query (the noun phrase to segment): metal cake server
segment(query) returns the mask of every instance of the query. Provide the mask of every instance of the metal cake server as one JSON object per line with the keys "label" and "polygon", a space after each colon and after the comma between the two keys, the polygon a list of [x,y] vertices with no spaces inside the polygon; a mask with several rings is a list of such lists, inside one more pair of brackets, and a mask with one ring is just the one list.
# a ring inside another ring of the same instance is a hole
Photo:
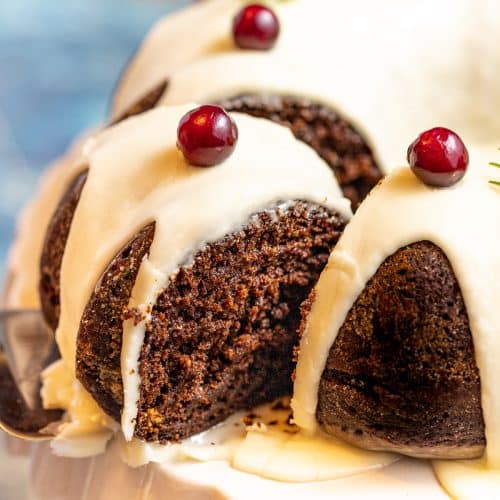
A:
{"label": "metal cake server", "polygon": [[36,310],[6,310],[0,312],[0,428],[9,434],[26,440],[43,440],[50,439],[54,436],[45,430],[48,425],[61,419],[62,411],[56,410],[47,410],[43,408],[40,394],[42,370],[59,356],[53,333],[46,324],[40,311]]}

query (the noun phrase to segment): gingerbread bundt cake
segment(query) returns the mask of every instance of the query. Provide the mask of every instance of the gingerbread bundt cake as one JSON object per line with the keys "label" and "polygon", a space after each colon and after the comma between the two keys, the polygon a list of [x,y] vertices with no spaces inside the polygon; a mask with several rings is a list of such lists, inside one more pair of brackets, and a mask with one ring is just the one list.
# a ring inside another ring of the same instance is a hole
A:
{"label": "gingerbread bundt cake", "polygon": [[[121,123],[89,141],[56,169],[43,194],[25,217],[14,255],[9,294],[11,305],[36,304],[36,265],[42,252],[41,294],[47,318],[58,333],[64,359],[47,371],[44,392],[47,404],[69,410],[54,447],[59,454],[84,456],[101,451],[123,411],[123,428],[128,438],[128,460],[135,464],[164,459],[176,445],[156,443],[177,441],[209,427],[237,409],[289,392],[293,335],[288,335],[298,323],[297,305],[311,287],[345,222],[321,200],[294,199],[257,208],[215,240],[189,249],[190,260],[177,262],[173,280],[158,290],[154,273],[144,280],[157,247],[158,219],[129,220],[117,207],[89,216],[90,197],[100,201],[123,186],[119,175],[97,189],[101,160],[136,147],[137,130],[160,111],[146,112],[154,107],[199,102],[221,104],[230,112],[238,111],[284,125],[317,153],[307,164],[319,166],[318,154],[334,170],[342,190],[356,208],[384,169],[402,162],[401,144],[432,122],[459,129],[469,142],[497,143],[498,117],[493,105],[499,90],[494,77],[498,50],[497,5],[487,0],[478,5],[468,0],[435,3],[430,1],[386,2],[307,0],[270,3],[280,22],[280,35],[266,52],[243,50],[231,37],[230,22],[242,4],[234,0],[206,0],[159,23],[131,63],[117,89],[110,123]],[[352,312],[335,341],[310,363],[313,369],[321,365],[317,383],[297,408],[297,422],[306,430],[302,414],[312,418],[313,426],[365,447],[431,457],[473,457],[490,450],[493,437],[488,415],[483,370],[463,277],[457,272],[455,258],[433,235],[422,234],[383,255],[347,308]],[[314,439],[287,423],[284,432],[274,432],[275,417],[255,423],[253,413],[245,416],[249,438],[229,462],[235,467],[267,477],[289,481],[312,481],[352,473],[347,456],[368,458],[356,471],[389,463],[395,456],[363,452],[318,434]],[[387,209],[383,224],[368,217],[366,207],[360,214],[369,220],[366,239],[358,237],[359,252],[372,242],[378,224],[380,238],[395,216]],[[326,483],[302,485],[302,497],[319,490],[326,499],[343,486]],[[226,477],[241,479],[237,471],[226,469],[205,482],[219,491]],[[139,182],[128,199],[134,207],[149,191]],[[200,496],[208,491],[195,471],[187,481]],[[279,158],[293,157],[297,144],[291,135]],[[116,240],[104,234],[121,214],[122,219]],[[302,377],[303,361],[298,364],[295,402],[300,401]],[[312,323],[323,292],[309,300]],[[165,477],[180,476],[181,465],[165,466]],[[36,226],[44,235],[49,224],[45,245],[30,232]],[[451,465],[434,464],[442,482]],[[268,492],[271,486],[255,476],[250,483]],[[143,299],[147,290],[159,292],[148,308]],[[222,468],[206,464],[195,470],[221,472]],[[229,324],[242,329],[236,344]],[[292,489],[281,483],[273,496]],[[277,412],[288,414],[287,404],[277,404]],[[191,439],[213,441],[202,432]],[[269,333],[283,334],[278,346]],[[88,229],[102,231],[103,237],[94,238]],[[226,222],[233,216],[230,209],[220,218]],[[197,199],[194,221],[201,210]],[[243,263],[237,253],[250,255]],[[303,344],[299,360],[308,353]],[[437,289],[436,272],[443,283]],[[351,263],[341,261],[348,273]],[[367,206],[379,210],[369,198]],[[189,457],[199,459],[199,449]],[[413,335],[402,335],[411,326]],[[225,293],[232,286],[238,293]]]}
{"label": "gingerbread bundt cake", "polygon": [[[306,98],[291,97],[287,92],[287,97],[262,93],[258,94],[238,94],[238,98],[215,100],[229,111],[235,111],[266,119],[288,127],[294,134],[296,138],[308,145],[331,166],[345,196],[350,199],[354,209],[381,177],[374,155],[364,139],[350,124],[329,107]],[[79,170],[73,169],[73,177],[48,227],[41,254],[40,287],[42,307],[49,324],[55,329],[57,325],[59,310],[59,271],[69,227],[67,217],[71,217],[76,205],[78,197],[85,181],[86,174],[83,165]],[[179,96],[171,95],[176,103],[185,102],[189,94]],[[207,85],[206,92],[200,93],[199,97],[214,95],[210,93],[211,86]],[[284,68],[279,74],[285,82],[287,73]],[[264,79],[260,84],[262,89],[268,88]]]}
{"label": "gingerbread bundt cake", "polygon": [[[411,456],[436,459],[463,459],[482,458],[486,466],[497,473],[500,466],[499,442],[500,400],[496,387],[500,381],[497,365],[500,346],[496,339],[500,327],[498,314],[499,240],[494,230],[500,202],[497,185],[489,181],[495,173],[487,170],[487,156],[479,150],[471,150],[471,165],[463,178],[469,156],[457,135],[445,129],[437,128],[422,134],[410,148],[409,157],[416,176],[407,167],[394,171],[367,198],[337,245],[313,293],[303,307],[304,317],[293,399],[294,421],[303,429],[313,431],[317,429],[366,449],[392,451]],[[439,461],[436,471],[446,487],[462,496],[461,484],[445,473],[448,466]],[[447,171],[446,162],[456,166]]]}

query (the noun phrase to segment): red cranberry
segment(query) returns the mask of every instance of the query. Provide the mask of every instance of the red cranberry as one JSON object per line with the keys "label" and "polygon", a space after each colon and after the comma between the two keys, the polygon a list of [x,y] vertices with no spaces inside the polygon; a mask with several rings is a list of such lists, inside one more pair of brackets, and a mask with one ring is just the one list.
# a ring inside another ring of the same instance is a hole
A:
{"label": "red cranberry", "polygon": [[271,9],[260,4],[252,4],[243,8],[236,16],[233,22],[233,34],[236,45],[242,49],[265,50],[271,49],[275,44],[280,31],[280,26],[279,21],[276,15]]}
{"label": "red cranberry", "polygon": [[179,124],[177,145],[184,155],[187,161],[193,165],[206,167],[216,165],[222,162],[230,156],[234,150],[238,136],[238,129],[231,117],[220,106],[204,105],[193,110],[184,115]]}
{"label": "red cranberry", "polygon": [[452,185],[459,181],[465,175],[469,161],[468,151],[459,136],[451,130],[441,127],[436,127],[420,134],[416,140],[409,146],[407,155],[408,161],[415,175],[427,185],[439,187],[447,187]]}

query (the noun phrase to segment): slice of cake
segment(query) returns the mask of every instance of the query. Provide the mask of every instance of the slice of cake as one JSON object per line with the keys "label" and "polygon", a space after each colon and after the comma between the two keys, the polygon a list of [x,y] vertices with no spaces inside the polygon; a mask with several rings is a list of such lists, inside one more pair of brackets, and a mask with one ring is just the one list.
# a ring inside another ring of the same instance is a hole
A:
{"label": "slice of cake", "polygon": [[[194,106],[159,108],[123,122],[106,131],[89,146],[81,163],[84,173],[64,199],[53,220],[50,244],[55,260],[63,259],[59,274],[61,304],[57,338],[63,360],[46,378],[45,397],[49,406],[62,405],[55,395],[64,369],[72,380],[74,373],[86,391],[77,388],[64,404],[72,423],[63,427],[61,441],[87,433],[80,424],[97,405],[116,422],[120,421],[126,437],[152,442],[175,442],[208,429],[236,411],[270,401],[291,391],[292,354],[300,321],[300,305],[314,285],[330,253],[350,216],[350,203],[342,195],[331,169],[308,147],[295,139],[287,128],[243,114],[226,114],[221,108],[209,107],[237,124],[237,138],[232,154],[220,164],[194,167],[178,149],[187,140],[177,128],[182,117]],[[209,120],[205,115],[189,119],[188,135]],[[191,162],[201,161],[189,140],[182,151]],[[81,400],[88,402],[87,391],[93,399],[80,416]],[[100,418],[108,427],[115,427],[105,418]],[[98,424],[91,431],[103,430]]]}

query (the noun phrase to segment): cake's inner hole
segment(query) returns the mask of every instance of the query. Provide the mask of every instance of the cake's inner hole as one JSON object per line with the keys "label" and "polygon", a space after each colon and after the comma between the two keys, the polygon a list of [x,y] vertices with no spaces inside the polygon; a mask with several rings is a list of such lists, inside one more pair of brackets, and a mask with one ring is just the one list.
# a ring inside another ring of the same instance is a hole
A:
{"label": "cake's inner hole", "polygon": [[309,99],[292,96],[282,96],[270,94],[243,94],[223,100],[219,103],[227,110],[246,113],[250,115],[267,119],[288,127],[296,137],[314,149],[328,164],[333,170],[344,195],[351,200],[354,210],[382,177],[381,172],[366,141],[358,131],[346,120],[330,107],[320,104]]}

